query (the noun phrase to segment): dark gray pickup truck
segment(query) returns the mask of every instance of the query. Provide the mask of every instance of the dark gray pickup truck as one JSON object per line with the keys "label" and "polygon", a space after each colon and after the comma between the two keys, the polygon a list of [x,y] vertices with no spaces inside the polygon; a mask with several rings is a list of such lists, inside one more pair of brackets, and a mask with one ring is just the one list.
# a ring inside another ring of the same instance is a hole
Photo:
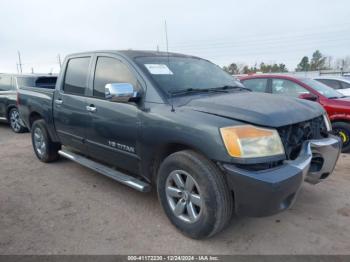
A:
{"label": "dark gray pickup truck", "polygon": [[10,126],[15,133],[21,133],[27,131],[27,129],[24,124],[19,115],[17,107],[17,90],[22,86],[34,87],[45,88],[54,88],[57,78],[56,76],[48,75],[39,75],[33,74],[29,75],[17,74],[0,74],[0,120],[8,122]]}
{"label": "dark gray pickup truck", "polygon": [[161,205],[171,222],[183,233],[194,238],[210,237],[224,228],[228,223],[233,213],[246,216],[267,216],[285,210],[291,206],[296,198],[304,180],[316,184],[329,176],[335,167],[341,147],[339,139],[331,135],[331,127],[324,110],[318,104],[304,100],[251,92],[218,67],[206,60],[180,54],[131,50],[127,51],[101,51],[73,54],[66,58],[55,90],[19,89],[19,111],[26,125],[31,129],[34,152],[42,162],[56,161],[60,155],[142,192],[149,191],[152,187],[156,188]]}

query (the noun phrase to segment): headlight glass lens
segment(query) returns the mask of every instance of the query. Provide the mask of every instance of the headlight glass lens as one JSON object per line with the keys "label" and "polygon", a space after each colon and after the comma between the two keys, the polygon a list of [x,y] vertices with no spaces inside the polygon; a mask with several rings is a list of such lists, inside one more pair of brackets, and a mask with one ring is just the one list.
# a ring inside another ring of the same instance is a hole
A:
{"label": "headlight glass lens", "polygon": [[275,129],[271,129],[261,128],[250,125],[244,125],[242,126],[225,127],[220,129],[221,135],[227,150],[230,156],[234,157],[243,158],[250,158],[272,156],[285,154],[283,145],[281,141],[280,137],[278,133]]}

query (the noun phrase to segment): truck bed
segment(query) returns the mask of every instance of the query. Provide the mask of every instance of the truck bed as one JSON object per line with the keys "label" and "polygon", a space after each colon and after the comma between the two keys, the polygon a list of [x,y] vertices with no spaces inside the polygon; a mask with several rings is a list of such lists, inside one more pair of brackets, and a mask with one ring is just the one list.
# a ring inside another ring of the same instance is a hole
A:
{"label": "truck bed", "polygon": [[54,89],[41,88],[33,87],[20,87],[18,90],[18,108],[22,119],[28,128],[30,129],[34,119],[39,115],[46,121],[49,133],[53,137],[57,137],[53,128],[53,99]]}

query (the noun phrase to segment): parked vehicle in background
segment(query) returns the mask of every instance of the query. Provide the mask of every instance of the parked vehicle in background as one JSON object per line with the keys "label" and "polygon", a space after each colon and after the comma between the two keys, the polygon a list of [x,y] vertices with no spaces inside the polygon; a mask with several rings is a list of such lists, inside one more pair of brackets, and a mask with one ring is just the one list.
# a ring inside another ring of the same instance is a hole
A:
{"label": "parked vehicle in background", "polygon": [[350,96],[350,80],[349,78],[341,77],[318,77],[314,79],[336,90],[346,96]]}
{"label": "parked vehicle in background", "polygon": [[34,87],[41,88],[47,88],[54,89],[57,78],[57,76],[47,75],[26,75],[4,74],[0,74],[0,120],[8,122],[15,133],[21,133],[27,130],[24,123],[21,119],[17,107],[17,91],[19,87],[24,86]]}
{"label": "parked vehicle in background", "polygon": [[55,90],[24,88],[19,89],[19,110],[27,126],[31,129],[33,148],[38,159],[44,162],[56,161],[60,155],[140,191],[149,191],[152,185],[156,187],[161,205],[170,220],[180,231],[193,238],[210,237],[222,230],[229,221],[233,213],[250,216],[266,216],[285,210],[292,205],[304,180],[314,184],[322,181],[332,173],[339,155],[341,144],[340,139],[330,134],[330,125],[324,109],[318,104],[306,101],[251,92],[219,67],[206,60],[191,56],[161,52],[131,51],[108,51],[90,52],[70,55],[65,60]]}
{"label": "parked vehicle in background", "polygon": [[322,83],[312,79],[283,75],[254,75],[250,76],[244,77],[240,79],[243,84],[252,91],[270,93],[304,99],[320,103],[325,109],[332,124],[333,129],[333,133],[340,137],[343,143],[343,152],[348,152],[350,149],[350,98],[329,87]]}

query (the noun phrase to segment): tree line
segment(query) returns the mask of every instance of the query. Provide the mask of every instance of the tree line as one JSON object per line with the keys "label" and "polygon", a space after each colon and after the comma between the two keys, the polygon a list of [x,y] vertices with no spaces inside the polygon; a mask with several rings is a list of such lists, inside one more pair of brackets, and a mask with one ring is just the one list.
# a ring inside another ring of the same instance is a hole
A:
{"label": "tree line", "polygon": [[[334,59],[332,56],[324,56],[319,50],[315,50],[310,58],[307,56],[302,57],[296,68],[293,70],[298,71],[308,71],[331,70],[350,70],[350,56],[343,58]],[[266,73],[281,73],[289,71],[284,63],[274,63],[270,64],[262,62],[261,61],[260,65],[249,66],[245,64],[241,63],[232,63],[227,66],[224,66],[223,69],[227,72],[233,75],[238,74],[246,74],[259,72]]]}

